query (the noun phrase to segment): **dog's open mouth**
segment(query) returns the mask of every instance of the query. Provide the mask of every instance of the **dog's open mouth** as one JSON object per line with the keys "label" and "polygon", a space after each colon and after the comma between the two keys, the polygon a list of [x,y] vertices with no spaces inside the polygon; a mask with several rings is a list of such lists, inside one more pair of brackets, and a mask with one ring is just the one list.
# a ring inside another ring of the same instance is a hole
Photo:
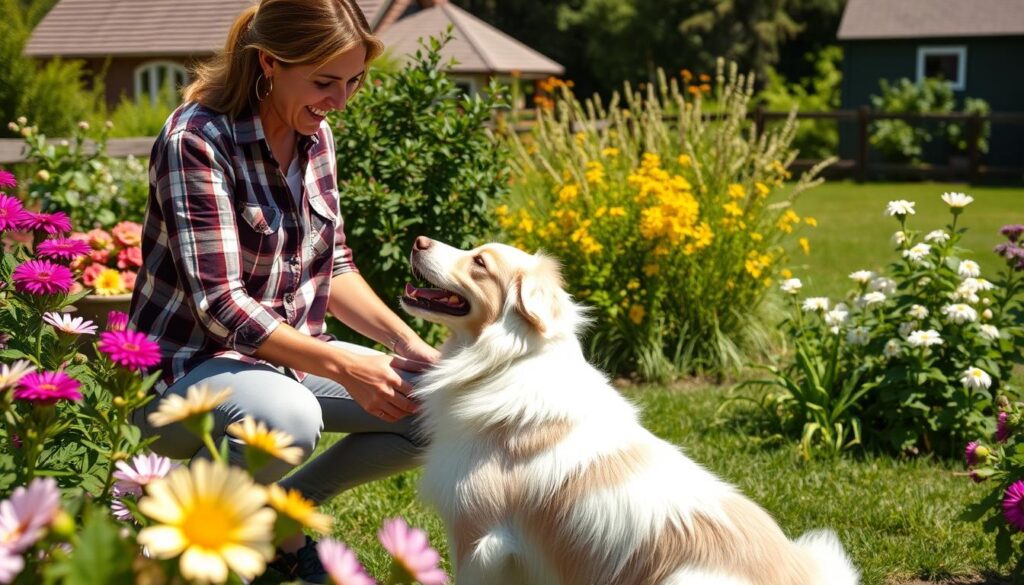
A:
{"label": "dog's open mouth", "polygon": [[471,307],[465,298],[451,291],[439,288],[418,288],[406,283],[402,301],[410,306],[429,311],[444,313],[456,316],[462,316],[468,314]]}

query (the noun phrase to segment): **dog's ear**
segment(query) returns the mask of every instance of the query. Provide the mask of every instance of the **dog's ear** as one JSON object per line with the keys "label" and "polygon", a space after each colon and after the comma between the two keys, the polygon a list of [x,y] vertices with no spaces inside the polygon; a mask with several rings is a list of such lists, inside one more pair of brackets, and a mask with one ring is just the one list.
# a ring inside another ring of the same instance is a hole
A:
{"label": "dog's ear", "polygon": [[518,275],[515,309],[541,335],[549,334],[562,316],[564,312],[562,282],[559,265],[554,259],[537,254],[537,262],[534,267]]}

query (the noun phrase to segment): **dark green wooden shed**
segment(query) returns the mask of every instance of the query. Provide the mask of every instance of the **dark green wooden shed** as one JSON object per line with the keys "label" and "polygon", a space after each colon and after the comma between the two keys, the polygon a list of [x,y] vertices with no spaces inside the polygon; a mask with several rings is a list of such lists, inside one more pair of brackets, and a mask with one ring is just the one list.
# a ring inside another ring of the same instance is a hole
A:
{"label": "dark green wooden shed", "polygon": [[[848,0],[837,35],[844,49],[842,92],[842,107],[847,110],[870,105],[870,96],[880,94],[879,80],[919,79],[940,76],[949,81],[959,102],[966,96],[987,100],[993,112],[1024,112],[1024,0]],[[991,164],[1024,166],[1024,127],[994,125],[990,142],[990,152],[984,159]],[[845,138],[841,147],[847,157],[853,146]]]}

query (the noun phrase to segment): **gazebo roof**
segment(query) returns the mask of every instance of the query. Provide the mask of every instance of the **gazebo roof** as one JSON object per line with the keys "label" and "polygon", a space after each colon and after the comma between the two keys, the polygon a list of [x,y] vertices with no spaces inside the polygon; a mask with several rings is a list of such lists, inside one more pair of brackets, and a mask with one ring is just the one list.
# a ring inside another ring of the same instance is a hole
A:
{"label": "gazebo roof", "polygon": [[418,38],[442,35],[449,25],[453,26],[453,40],[442,49],[442,56],[446,59],[453,57],[458,61],[450,70],[457,73],[498,73],[511,74],[515,72],[526,78],[564,74],[563,66],[477,18],[460,8],[445,1],[439,1],[435,6],[421,10],[399,20],[378,35],[393,55],[413,55],[418,47]]}
{"label": "gazebo roof", "polygon": [[1024,35],[1024,1],[1015,0],[848,0],[837,35],[839,40],[1005,36]]}

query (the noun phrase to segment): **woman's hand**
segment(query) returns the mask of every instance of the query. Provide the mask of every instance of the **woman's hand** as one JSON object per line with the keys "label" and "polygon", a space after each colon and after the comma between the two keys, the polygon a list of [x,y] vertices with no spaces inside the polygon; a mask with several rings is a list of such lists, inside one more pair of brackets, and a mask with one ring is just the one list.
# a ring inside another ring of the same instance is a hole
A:
{"label": "woman's hand", "polygon": [[338,380],[346,389],[355,401],[367,412],[388,422],[394,422],[416,412],[417,404],[407,397],[413,390],[412,386],[397,373],[396,369],[409,370],[409,361],[402,357],[383,355],[355,355],[346,364]]}
{"label": "woman's hand", "polygon": [[395,364],[395,367],[410,372],[420,372],[425,370],[440,360],[441,354],[437,349],[429,345],[417,336],[409,341],[398,341],[393,348],[396,354],[407,359],[401,364]]}

